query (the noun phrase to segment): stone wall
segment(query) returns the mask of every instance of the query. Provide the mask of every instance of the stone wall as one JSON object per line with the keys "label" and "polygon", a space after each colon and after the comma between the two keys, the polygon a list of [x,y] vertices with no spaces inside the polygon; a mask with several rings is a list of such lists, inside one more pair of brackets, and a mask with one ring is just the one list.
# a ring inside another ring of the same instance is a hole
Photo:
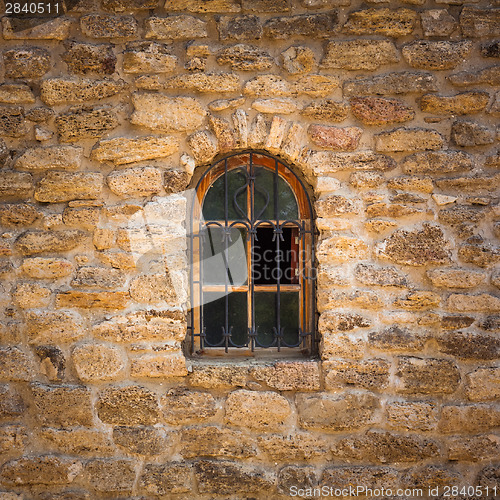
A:
{"label": "stone wall", "polygon": [[[69,13],[43,23],[2,18],[0,109],[0,455],[0,499],[191,498],[287,498],[291,488],[364,486],[374,488],[422,488],[467,485],[483,487],[483,499],[500,493],[500,363],[500,274],[495,267],[500,260],[499,162],[496,121],[500,113],[499,10],[496,1],[408,0],[400,4],[344,0],[170,0],[81,0]],[[189,296],[185,223],[191,177],[225,153],[250,149],[275,153],[310,182],[316,210],[320,357],[312,360],[218,360],[186,358],[183,352]]]}

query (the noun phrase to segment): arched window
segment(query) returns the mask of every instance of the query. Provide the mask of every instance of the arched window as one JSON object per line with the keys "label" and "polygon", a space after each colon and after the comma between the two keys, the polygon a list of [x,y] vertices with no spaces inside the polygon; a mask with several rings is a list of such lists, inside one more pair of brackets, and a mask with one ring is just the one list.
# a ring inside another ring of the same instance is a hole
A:
{"label": "arched window", "polygon": [[295,173],[281,161],[267,154],[258,152],[246,152],[228,156],[212,165],[203,175],[197,185],[191,215],[191,313],[190,318],[191,352],[201,354],[249,354],[266,350],[310,354],[315,351],[314,266],[314,229],[311,204],[303,183]]}

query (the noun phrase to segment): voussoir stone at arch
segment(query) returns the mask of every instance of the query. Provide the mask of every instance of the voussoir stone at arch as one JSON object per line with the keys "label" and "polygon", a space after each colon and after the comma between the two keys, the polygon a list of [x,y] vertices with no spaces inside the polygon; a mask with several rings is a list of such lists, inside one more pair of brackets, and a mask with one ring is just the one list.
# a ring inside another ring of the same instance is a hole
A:
{"label": "voussoir stone at arch", "polygon": [[132,101],[134,106],[134,111],[131,117],[131,123],[155,130],[170,131],[176,131],[180,132],[194,130],[201,126],[207,113],[198,100],[190,97],[169,97],[163,94],[145,93],[139,93],[135,92],[132,97]]}

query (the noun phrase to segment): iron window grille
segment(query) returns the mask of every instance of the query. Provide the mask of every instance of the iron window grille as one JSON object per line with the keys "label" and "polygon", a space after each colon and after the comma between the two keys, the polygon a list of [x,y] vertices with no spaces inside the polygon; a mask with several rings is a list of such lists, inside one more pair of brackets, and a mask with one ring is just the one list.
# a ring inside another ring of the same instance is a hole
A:
{"label": "iron window grille", "polygon": [[189,234],[190,233],[191,305],[189,326],[192,354],[217,353],[251,354],[264,349],[301,351],[306,356],[315,352],[315,315],[314,226],[312,206],[303,182],[287,165],[277,158],[263,152],[244,152],[227,156],[213,164],[203,175],[197,184],[191,210]]}

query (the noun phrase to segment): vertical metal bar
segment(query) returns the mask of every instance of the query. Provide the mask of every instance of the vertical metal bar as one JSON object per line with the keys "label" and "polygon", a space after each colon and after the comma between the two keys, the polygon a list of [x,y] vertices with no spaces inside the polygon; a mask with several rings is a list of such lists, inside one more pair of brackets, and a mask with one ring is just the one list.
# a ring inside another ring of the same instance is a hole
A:
{"label": "vertical metal bar", "polygon": [[[300,238],[301,242],[299,250],[301,257],[301,269],[298,271],[301,276],[299,280],[301,283],[302,307],[302,328],[306,333],[309,329],[309,325],[307,325],[307,314],[306,310],[307,306],[307,291],[309,287],[306,265],[305,255],[306,247],[306,242],[305,223],[306,222],[302,221],[301,230],[301,236]],[[304,335],[303,340],[303,346],[305,348],[306,338]]]}
{"label": "vertical metal bar", "polygon": [[[228,233],[227,235],[228,227],[228,161],[226,157],[224,161],[224,215],[225,219],[224,232],[224,255],[225,275],[224,279],[225,289],[225,333],[229,334],[229,314],[228,307],[229,309],[228,288],[228,274],[229,270],[228,263]],[[229,337],[225,335],[224,340],[226,354],[228,351]]]}
{"label": "vertical metal bar", "polygon": [[281,279],[280,272],[281,274],[280,263],[281,265],[280,256],[280,237],[282,229],[280,227],[278,192],[278,182],[279,178],[278,167],[278,160],[275,160],[275,170],[273,178],[274,207],[276,228],[275,227],[276,247],[276,255],[275,259],[276,263],[277,279],[276,308],[276,322],[277,328],[276,330],[278,335],[277,340],[278,353],[281,348],[281,320],[280,316],[281,302],[280,292]]}
{"label": "vertical metal bar", "polygon": [[190,303],[191,301],[190,318],[191,340],[190,353],[193,354],[194,352],[194,338],[195,334],[194,317],[194,305],[193,303],[194,293],[194,245],[193,224],[194,214],[195,201],[197,197],[197,192],[195,192],[192,203],[189,224],[190,258],[189,262],[190,266]]}
{"label": "vertical metal bar", "polygon": [[[254,268],[255,225],[254,216],[254,188],[255,180],[253,162],[253,153],[250,153],[249,157],[248,174],[249,181],[247,197],[247,211],[250,222],[250,252],[248,258],[250,262],[249,271],[249,299],[247,303],[249,306],[249,326],[252,330],[256,329],[255,316],[255,308],[254,301],[255,297]],[[257,337],[253,335],[251,349],[254,353]]]}

